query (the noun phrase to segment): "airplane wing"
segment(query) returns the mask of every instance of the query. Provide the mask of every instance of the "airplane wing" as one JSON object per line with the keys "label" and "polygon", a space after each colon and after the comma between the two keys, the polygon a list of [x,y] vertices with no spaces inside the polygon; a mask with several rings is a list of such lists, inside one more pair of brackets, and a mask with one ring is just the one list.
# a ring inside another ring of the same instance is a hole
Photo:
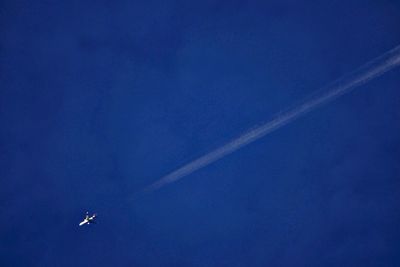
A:
{"label": "airplane wing", "polygon": [[87,212],[86,216],[83,221],[79,223],[79,226],[81,226],[85,224],[97,223],[95,221],[95,219],[97,216],[97,214],[94,214],[90,217]]}

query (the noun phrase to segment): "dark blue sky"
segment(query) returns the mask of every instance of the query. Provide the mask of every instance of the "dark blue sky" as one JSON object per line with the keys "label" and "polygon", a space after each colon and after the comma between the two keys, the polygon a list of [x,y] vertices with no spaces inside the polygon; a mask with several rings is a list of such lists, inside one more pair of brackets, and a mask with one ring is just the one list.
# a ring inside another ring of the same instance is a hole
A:
{"label": "dark blue sky", "polygon": [[[186,163],[220,146],[245,131],[268,120],[273,114],[295,104],[302,98],[375,57],[400,44],[400,1],[304,1],[86,1],[2,0],[0,4],[0,266],[400,266],[400,70],[396,69],[229,156],[160,190],[137,197],[136,192]],[[99,224],[86,227],[77,227],[86,210],[99,213]]]}

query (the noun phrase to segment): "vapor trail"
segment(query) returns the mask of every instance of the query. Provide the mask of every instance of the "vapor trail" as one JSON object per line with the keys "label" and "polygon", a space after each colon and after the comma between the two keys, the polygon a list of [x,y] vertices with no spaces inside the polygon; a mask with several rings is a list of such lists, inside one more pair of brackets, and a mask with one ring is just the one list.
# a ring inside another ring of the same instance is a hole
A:
{"label": "vapor trail", "polygon": [[294,120],[318,107],[323,105],[361,85],[375,78],[396,67],[400,64],[400,45],[378,57],[346,76],[342,77],[308,97],[297,105],[282,112],[275,116],[270,120],[260,126],[248,131],[224,145],[197,159],[179,168],[158,180],[146,188],[147,191],[151,191],[156,190],[170,183],[175,182],[192,173],[208,165],[245,146],[278,129]]}

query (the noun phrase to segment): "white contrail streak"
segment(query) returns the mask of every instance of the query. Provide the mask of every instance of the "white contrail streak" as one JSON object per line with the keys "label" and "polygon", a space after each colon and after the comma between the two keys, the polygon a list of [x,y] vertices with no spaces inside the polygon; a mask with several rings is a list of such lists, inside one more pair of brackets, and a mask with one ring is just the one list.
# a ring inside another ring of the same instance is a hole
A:
{"label": "white contrail streak", "polygon": [[278,129],[292,121],[316,108],[325,104],[334,99],[371,80],[400,65],[400,46],[397,47],[374,59],[350,74],[339,79],[328,85],[304,100],[299,104],[273,117],[271,120],[256,128],[248,131],[226,144],[166,175],[146,188],[147,191],[152,191],[160,188],[170,183],[175,182],[192,173],[212,163],[241,148]]}

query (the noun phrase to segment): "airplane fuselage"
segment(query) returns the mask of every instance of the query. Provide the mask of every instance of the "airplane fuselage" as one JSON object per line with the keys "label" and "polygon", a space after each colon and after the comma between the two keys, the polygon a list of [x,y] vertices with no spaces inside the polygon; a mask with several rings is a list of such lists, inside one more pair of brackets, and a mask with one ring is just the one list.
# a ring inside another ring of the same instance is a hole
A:
{"label": "airplane fuselage", "polygon": [[85,219],[81,222],[80,221],[79,226],[81,226],[87,224],[95,223],[96,214],[94,214],[91,216],[86,215]]}

